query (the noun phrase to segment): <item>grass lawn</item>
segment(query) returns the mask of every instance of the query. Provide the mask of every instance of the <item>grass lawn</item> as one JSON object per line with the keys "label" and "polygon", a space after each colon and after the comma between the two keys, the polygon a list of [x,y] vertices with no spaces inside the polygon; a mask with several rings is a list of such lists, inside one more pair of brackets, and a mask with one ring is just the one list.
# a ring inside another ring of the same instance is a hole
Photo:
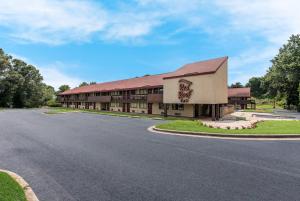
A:
{"label": "grass lawn", "polygon": [[7,173],[0,172],[0,200],[3,201],[26,201],[26,199],[25,194],[23,190],[16,181],[11,178]]}
{"label": "grass lawn", "polygon": [[97,110],[81,109],[64,108],[58,107],[60,108],[49,108],[49,111],[45,112],[47,114],[60,114],[68,112],[81,112],[97,114],[115,116],[122,117],[141,118],[148,118],[160,120],[164,119],[167,120],[189,120],[192,118],[178,117],[174,117],[168,116],[170,117],[164,117],[160,115],[153,115],[137,113],[116,112],[112,111],[101,111]]}
{"label": "grass lawn", "polygon": [[70,112],[78,112],[78,110],[75,110],[67,108],[50,108],[52,109],[48,109],[50,110],[44,113],[49,114],[60,114]]}
{"label": "grass lawn", "polygon": [[[250,112],[266,113],[273,113],[274,109],[272,104],[257,104],[256,107],[255,111],[254,109],[247,109],[243,111]],[[275,109],[282,109],[282,108],[278,106],[277,105]]]}
{"label": "grass lawn", "polygon": [[251,129],[231,130],[225,129],[211,128],[203,126],[202,124],[197,121],[193,121],[175,120],[177,121],[172,121],[167,123],[161,124],[156,126],[157,128],[164,129],[180,131],[204,132],[213,133],[236,134],[300,134],[300,121],[295,120],[287,121],[276,121],[278,120],[260,122],[258,123],[256,128]]}

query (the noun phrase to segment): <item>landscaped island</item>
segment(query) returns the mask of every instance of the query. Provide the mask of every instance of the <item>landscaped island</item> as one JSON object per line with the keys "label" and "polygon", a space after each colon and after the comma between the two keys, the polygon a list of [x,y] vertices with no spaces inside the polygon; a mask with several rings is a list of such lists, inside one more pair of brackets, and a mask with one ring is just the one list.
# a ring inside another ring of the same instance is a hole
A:
{"label": "landscaped island", "polygon": [[175,120],[176,121],[171,121],[166,123],[157,125],[156,128],[160,129],[176,131],[202,132],[209,133],[232,134],[254,134],[258,135],[263,134],[300,134],[300,121],[298,120],[284,120],[286,121],[273,120],[265,121],[257,123],[256,127],[255,128],[247,129],[241,129],[237,130],[233,129],[224,129],[212,128],[204,126],[201,122],[197,121]]}

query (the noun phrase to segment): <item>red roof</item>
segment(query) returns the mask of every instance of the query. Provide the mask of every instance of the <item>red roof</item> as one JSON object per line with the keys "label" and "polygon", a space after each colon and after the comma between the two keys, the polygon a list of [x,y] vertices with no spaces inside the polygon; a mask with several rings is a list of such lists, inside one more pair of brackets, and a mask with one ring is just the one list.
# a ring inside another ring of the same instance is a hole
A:
{"label": "red roof", "polygon": [[82,93],[94,92],[103,91],[113,91],[126,89],[143,88],[159,86],[163,86],[163,80],[162,78],[167,74],[161,74],[157,75],[147,76],[142,77],[134,78],[123,80],[109,82],[101,83],[79,87],[61,93],[61,95],[73,94]]}
{"label": "red roof", "polygon": [[250,88],[228,88],[228,97],[251,97]]}
{"label": "red roof", "polygon": [[181,77],[191,76],[205,74],[210,74],[214,73],[221,67],[223,63],[227,61],[228,57],[223,57],[219,58],[203,61],[187,64],[180,68],[174,72],[173,73],[169,73],[164,79],[168,79],[172,78]]}
{"label": "red roof", "polygon": [[122,80],[102,83],[74,88],[75,89],[68,90],[60,94],[63,95],[74,94],[85,93],[105,91],[110,91],[130,89],[138,88],[157,87],[163,86],[163,79],[168,79],[176,77],[188,76],[204,74],[208,74],[215,73],[220,67],[229,57],[223,57],[204,61],[202,61],[185,65],[174,72],[156,75],[153,75],[141,77]]}

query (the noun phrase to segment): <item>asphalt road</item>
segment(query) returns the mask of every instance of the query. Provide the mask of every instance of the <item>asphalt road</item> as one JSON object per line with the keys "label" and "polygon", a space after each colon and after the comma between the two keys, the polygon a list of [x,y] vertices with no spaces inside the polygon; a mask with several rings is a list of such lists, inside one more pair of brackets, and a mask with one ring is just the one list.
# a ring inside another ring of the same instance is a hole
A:
{"label": "asphalt road", "polygon": [[154,120],[135,119],[79,113],[72,113],[56,115],[47,115],[38,110],[9,110],[0,112],[0,168],[11,170],[23,176],[30,184],[41,201],[67,201],[71,200],[94,201],[122,200],[127,201],[155,200],[172,201],[198,200],[259,201],[268,200],[289,201],[300,200],[300,141],[246,141],[197,138],[156,134],[145,131],[148,127],[158,122]]}

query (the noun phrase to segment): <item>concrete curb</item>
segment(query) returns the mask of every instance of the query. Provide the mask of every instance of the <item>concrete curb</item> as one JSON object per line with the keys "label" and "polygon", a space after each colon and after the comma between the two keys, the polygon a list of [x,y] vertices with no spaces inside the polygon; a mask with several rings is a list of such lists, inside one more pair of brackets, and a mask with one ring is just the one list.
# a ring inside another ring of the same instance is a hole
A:
{"label": "concrete curb", "polygon": [[197,137],[211,138],[222,139],[244,140],[300,140],[300,134],[291,135],[289,134],[281,134],[271,135],[267,134],[263,135],[243,134],[244,135],[228,134],[213,133],[197,132],[178,131],[172,130],[161,129],[154,127],[156,126],[152,126],[148,128],[148,131],[156,133],[172,135],[184,136]]}
{"label": "concrete curb", "polygon": [[24,190],[25,196],[27,200],[28,201],[39,201],[37,197],[30,186],[29,185],[22,177],[13,172],[6,170],[4,170],[0,169],[0,172],[2,172],[6,173],[12,177],[21,187]]}

